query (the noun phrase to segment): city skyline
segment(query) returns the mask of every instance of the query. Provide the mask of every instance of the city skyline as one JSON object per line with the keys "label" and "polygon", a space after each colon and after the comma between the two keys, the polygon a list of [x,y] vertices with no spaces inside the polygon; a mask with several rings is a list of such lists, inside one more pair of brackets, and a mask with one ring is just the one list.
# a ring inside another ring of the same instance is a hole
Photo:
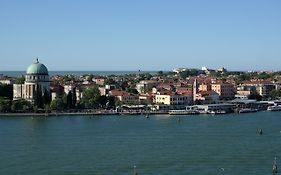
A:
{"label": "city skyline", "polygon": [[24,71],[27,66],[34,61],[37,57],[53,71],[84,71],[124,71],[141,70],[145,71],[170,70],[181,67],[198,68],[205,66],[213,68],[225,67],[230,70],[281,70],[281,53],[280,49],[281,43],[280,29],[281,25],[279,21],[281,14],[279,9],[281,2],[276,0],[268,2],[259,0],[237,1],[164,1],[155,0],[138,2],[126,1],[94,1],[84,1],[80,2],[74,1],[50,1],[46,2],[28,1],[2,1],[0,8],[0,18],[1,22],[0,35],[1,39],[0,46],[1,71]]}

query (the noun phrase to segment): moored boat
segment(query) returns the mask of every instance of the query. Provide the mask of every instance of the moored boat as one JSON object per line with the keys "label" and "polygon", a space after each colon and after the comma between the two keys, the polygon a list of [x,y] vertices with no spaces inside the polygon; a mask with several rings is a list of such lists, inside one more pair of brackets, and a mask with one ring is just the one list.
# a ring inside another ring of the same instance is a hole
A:
{"label": "moored boat", "polygon": [[239,110],[239,113],[247,113],[258,112],[258,109],[244,108],[246,109],[243,109]]}
{"label": "moored boat", "polygon": [[226,114],[227,112],[223,110],[219,110],[215,111],[207,111],[207,114],[217,115],[220,114]]}
{"label": "moored boat", "polygon": [[170,110],[169,113],[169,115],[194,115],[199,114],[199,112],[195,110]]}
{"label": "moored boat", "polygon": [[281,106],[279,105],[275,105],[277,106],[270,106],[266,109],[269,111],[281,111]]}

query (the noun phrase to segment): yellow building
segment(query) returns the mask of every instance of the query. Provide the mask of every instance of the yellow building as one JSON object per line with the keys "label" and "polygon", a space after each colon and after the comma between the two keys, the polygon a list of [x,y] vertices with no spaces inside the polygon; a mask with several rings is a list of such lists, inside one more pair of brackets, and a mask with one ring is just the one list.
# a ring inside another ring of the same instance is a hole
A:
{"label": "yellow building", "polygon": [[193,100],[193,99],[192,95],[180,95],[173,93],[169,94],[156,94],[155,99],[156,104],[163,105],[169,105],[171,109],[181,109],[186,107],[187,106],[192,104]]}
{"label": "yellow building", "polygon": [[221,99],[225,100],[229,99],[233,99],[235,95],[235,91],[234,86],[233,84],[223,83],[216,83],[211,85],[211,90],[217,92],[219,94],[220,98]]}

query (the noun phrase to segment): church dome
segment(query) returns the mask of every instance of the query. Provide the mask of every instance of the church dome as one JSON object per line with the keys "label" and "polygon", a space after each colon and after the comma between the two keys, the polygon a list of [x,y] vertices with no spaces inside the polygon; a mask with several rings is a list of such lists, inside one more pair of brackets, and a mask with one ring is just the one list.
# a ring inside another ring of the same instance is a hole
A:
{"label": "church dome", "polygon": [[27,72],[26,72],[29,76],[30,74],[33,75],[48,75],[48,70],[46,66],[44,64],[40,63],[39,62],[37,58],[37,61],[28,67]]}

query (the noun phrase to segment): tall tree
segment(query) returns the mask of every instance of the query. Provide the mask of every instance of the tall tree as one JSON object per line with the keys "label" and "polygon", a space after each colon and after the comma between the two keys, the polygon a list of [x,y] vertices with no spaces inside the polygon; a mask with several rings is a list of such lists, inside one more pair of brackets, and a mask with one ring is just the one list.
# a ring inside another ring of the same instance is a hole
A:
{"label": "tall tree", "polygon": [[34,93],[34,98],[35,96],[34,101],[34,105],[38,108],[43,108],[43,102],[42,89],[40,85],[38,85],[37,84],[36,89]]}
{"label": "tall tree", "polygon": [[7,99],[9,98],[0,97],[0,112],[9,112],[11,109],[11,100]]}
{"label": "tall tree", "polygon": [[96,86],[89,88],[84,91],[83,95],[82,102],[85,106],[87,108],[91,107],[95,107],[97,105],[99,97],[100,97],[100,92],[97,86]]}
{"label": "tall tree", "polygon": [[25,77],[24,76],[16,78],[16,82],[14,83],[19,84],[24,84],[25,80]]}
{"label": "tall tree", "polygon": [[43,105],[49,105],[51,101],[51,96],[48,90],[46,89],[44,90],[43,99]]}
{"label": "tall tree", "polygon": [[101,106],[99,107],[105,108],[108,100],[106,96],[104,94],[102,97],[101,95],[98,99],[98,104]]}
{"label": "tall tree", "polygon": [[52,101],[50,104],[50,108],[53,110],[64,110],[65,109],[67,105],[65,101],[64,101],[62,97],[59,97],[53,100]]}
{"label": "tall tree", "polygon": [[165,73],[161,70],[157,72],[158,77],[159,76],[163,76],[164,74]]}
{"label": "tall tree", "polygon": [[279,90],[278,90],[275,89],[271,91],[269,95],[271,98],[272,99],[277,99],[281,97],[281,91]]}
{"label": "tall tree", "polygon": [[76,89],[75,87],[73,90],[72,101],[73,107],[75,107],[77,102]]}
{"label": "tall tree", "polygon": [[248,99],[253,99],[254,100],[261,101],[263,97],[257,92],[256,91],[252,93],[253,94],[248,95]]}
{"label": "tall tree", "polygon": [[19,99],[21,100],[16,100],[12,101],[11,110],[14,112],[19,112],[17,111],[24,112],[25,112],[31,109],[31,105],[32,106],[30,102],[23,99]]}
{"label": "tall tree", "polygon": [[73,106],[73,96],[72,91],[69,91],[68,95],[67,93],[67,106],[68,108],[72,108]]}
{"label": "tall tree", "polygon": [[0,97],[5,97],[11,100],[13,99],[13,87],[12,85],[2,84],[0,82]]}

